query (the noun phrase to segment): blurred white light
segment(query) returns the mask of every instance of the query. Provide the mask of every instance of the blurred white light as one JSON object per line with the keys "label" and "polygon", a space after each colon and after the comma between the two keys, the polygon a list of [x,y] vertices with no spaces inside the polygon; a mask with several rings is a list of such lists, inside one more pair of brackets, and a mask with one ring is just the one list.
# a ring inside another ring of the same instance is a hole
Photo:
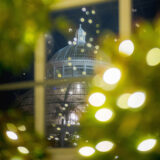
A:
{"label": "blurred white light", "polygon": [[93,10],[90,12],[94,15],[96,13],[95,10]]}
{"label": "blurred white light", "polygon": [[86,72],[84,71],[83,70],[82,75],[86,75]]}
{"label": "blurred white light", "polygon": [[69,94],[72,95],[74,93],[71,91],[69,91]]}
{"label": "blurred white light", "polygon": [[68,66],[72,66],[72,63],[70,62],[68,62]]}
{"label": "blurred white light", "polygon": [[89,15],[90,14],[89,11],[86,11],[86,15]]}
{"label": "blurred white light", "polygon": [[137,149],[140,151],[145,151],[143,152],[151,150],[156,144],[157,140],[156,142],[156,139],[148,139],[143,141],[138,145]]}
{"label": "blurred white light", "polygon": [[91,48],[92,46],[92,44],[91,43],[87,43],[87,47]]}
{"label": "blurred white light", "polygon": [[105,122],[111,119],[111,118],[113,114],[113,113],[110,109],[104,108],[100,109],[96,112],[95,116],[96,118],[96,119],[100,121]]}
{"label": "blurred white light", "polygon": [[80,50],[83,54],[85,50],[83,49]]}
{"label": "blurred white light", "polygon": [[73,70],[77,70],[77,66],[76,68],[74,65]]}
{"label": "blurred white light", "polygon": [[134,49],[134,45],[132,41],[130,40],[125,40],[121,42],[119,46],[119,52],[129,56],[133,53]]}
{"label": "blurred white light", "polygon": [[68,32],[72,32],[72,28],[67,29],[70,31]]}
{"label": "blurred white light", "polygon": [[98,50],[99,49],[99,45],[97,45],[94,47]]}
{"label": "blurred white light", "polygon": [[96,107],[102,106],[105,102],[106,98],[104,94],[97,92],[92,94],[91,94],[88,100],[90,104]]}
{"label": "blurred white light", "polygon": [[117,102],[117,106],[122,109],[126,109],[130,108],[128,105],[128,98],[129,98],[131,94],[127,93],[124,94],[123,93],[120,97],[119,96]]}
{"label": "blurred white light", "polygon": [[22,125],[18,127],[18,130],[21,131],[26,131],[26,129],[25,125]]}
{"label": "blurred white light", "polygon": [[26,147],[20,146],[16,148],[18,149],[18,151],[24,154],[28,154],[29,152],[29,151]]}
{"label": "blurred white light", "polygon": [[73,45],[76,45],[78,43],[75,41],[73,41]]}
{"label": "blurred white light", "polygon": [[72,41],[68,41],[68,44],[71,45],[72,45]]}
{"label": "blurred white light", "polygon": [[77,41],[77,39],[78,38],[74,37],[74,41]]}
{"label": "blurred white light", "polygon": [[143,102],[144,103],[146,98],[145,93],[141,92],[136,92],[132,94],[131,94],[129,98],[128,99],[128,106],[132,108],[137,108],[141,106],[142,104],[143,106]]}
{"label": "blurred white light", "polygon": [[54,137],[56,138],[54,139],[58,141],[60,139],[58,137]]}
{"label": "blurred white light", "polygon": [[119,69],[117,68],[110,68],[106,70],[103,76],[103,80],[108,84],[115,84],[119,81],[121,77],[121,73]]}
{"label": "blurred white light", "polygon": [[90,42],[93,42],[94,39],[91,37],[89,39]]}
{"label": "blurred white light", "polygon": [[96,145],[96,149],[101,152],[107,152],[111,150],[113,148],[114,144],[110,141],[103,141],[101,142]]}
{"label": "blurred white light", "polygon": [[65,104],[65,107],[68,107],[68,104]]}
{"label": "blurred white light", "polygon": [[84,147],[83,147],[79,149],[79,153],[83,156],[87,156],[87,157],[92,155],[95,151],[92,147],[86,146]]}
{"label": "blurred white light", "polygon": [[82,9],[83,12],[86,12],[86,8],[84,6]]}
{"label": "blurred white light", "polygon": [[81,85],[79,84],[77,84],[77,89],[80,89],[81,87]]}
{"label": "blurred white light", "polygon": [[92,19],[89,19],[88,22],[90,24],[93,22]]}
{"label": "blurred white light", "polygon": [[155,66],[159,64],[160,62],[160,49],[158,48],[154,48],[152,49],[148,52],[146,57],[146,61],[149,66]]}
{"label": "blurred white light", "polygon": [[11,131],[6,131],[7,136],[11,139],[13,140],[17,140],[18,138],[17,134]]}
{"label": "blurred white light", "polygon": [[80,18],[80,22],[84,22],[86,20],[84,18]]}
{"label": "blurred white light", "polygon": [[78,121],[78,117],[75,113],[71,113],[69,117],[70,120],[75,122]]}
{"label": "blurred white light", "polygon": [[96,30],[96,34],[99,34],[100,32],[100,30]]}

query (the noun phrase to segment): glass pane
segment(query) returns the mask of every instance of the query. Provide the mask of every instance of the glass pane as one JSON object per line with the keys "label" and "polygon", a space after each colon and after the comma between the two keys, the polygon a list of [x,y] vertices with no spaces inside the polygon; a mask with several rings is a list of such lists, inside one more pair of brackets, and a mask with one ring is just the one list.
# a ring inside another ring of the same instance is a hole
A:
{"label": "glass pane", "polygon": [[55,28],[51,32],[46,35],[47,53],[47,57],[48,61],[46,67],[47,79],[56,79],[57,81],[63,79],[69,80],[73,78],[77,78],[76,82],[70,82],[56,86],[46,87],[46,136],[49,141],[51,146],[56,147],[70,147],[77,146],[78,142],[80,138],[79,134],[80,122],[81,116],[85,113],[87,106],[87,102],[86,100],[88,95],[90,83],[85,80],[86,79],[80,81],[80,78],[86,78],[90,76],[93,77],[95,74],[95,67],[106,66],[105,58],[104,60],[102,56],[99,60],[97,55],[101,55],[101,51],[99,43],[99,38],[103,36],[107,29],[111,31],[111,32],[118,33],[118,1],[116,1],[99,4],[60,11],[51,13],[52,20]]}

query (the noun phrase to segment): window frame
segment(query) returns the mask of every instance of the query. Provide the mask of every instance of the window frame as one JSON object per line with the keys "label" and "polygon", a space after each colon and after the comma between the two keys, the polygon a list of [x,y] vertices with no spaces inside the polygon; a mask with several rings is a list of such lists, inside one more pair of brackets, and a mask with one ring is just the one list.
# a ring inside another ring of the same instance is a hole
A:
{"label": "window frame", "polygon": [[[46,85],[57,84],[67,83],[67,80],[58,80],[60,82],[56,82],[57,80],[48,80],[50,81],[45,80],[45,72],[46,72],[45,68],[46,64],[45,49],[45,41],[44,34],[41,34],[38,40],[35,48],[34,57],[34,81],[24,82],[20,82],[8,84],[1,84],[0,86],[0,90],[13,90],[18,89],[33,88],[34,86],[34,106],[35,112],[34,119],[35,131],[40,135],[43,137],[45,136],[45,117],[44,119],[45,111],[45,89]],[[131,31],[131,6],[132,0],[118,0],[119,2],[119,34],[121,39],[126,39],[130,37]],[[89,0],[85,1],[81,0],[67,0],[67,4],[66,5],[66,0],[62,0],[55,5],[51,5],[51,11],[55,11],[60,10],[69,9],[77,7],[89,5],[99,3],[114,1],[115,0]],[[50,149],[50,153],[54,154],[54,160],[58,160],[64,159],[69,160],[73,159],[78,156],[76,154],[76,149],[67,149],[62,148],[58,149]],[[73,78],[72,81],[76,81],[76,78]]]}

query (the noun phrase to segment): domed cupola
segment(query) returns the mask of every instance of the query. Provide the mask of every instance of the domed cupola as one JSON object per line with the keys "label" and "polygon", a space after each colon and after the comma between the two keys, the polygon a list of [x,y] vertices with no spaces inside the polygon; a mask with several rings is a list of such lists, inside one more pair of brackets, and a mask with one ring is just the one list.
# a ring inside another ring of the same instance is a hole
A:
{"label": "domed cupola", "polygon": [[95,55],[94,53],[95,47],[90,44],[86,43],[86,32],[83,30],[81,24],[76,32],[74,40],[75,40],[73,44],[69,45],[61,49],[56,53],[53,56],[49,62],[47,68],[47,78],[51,78],[56,79],[60,78],[79,77],[93,75],[95,63],[102,63],[100,62],[95,60]]}

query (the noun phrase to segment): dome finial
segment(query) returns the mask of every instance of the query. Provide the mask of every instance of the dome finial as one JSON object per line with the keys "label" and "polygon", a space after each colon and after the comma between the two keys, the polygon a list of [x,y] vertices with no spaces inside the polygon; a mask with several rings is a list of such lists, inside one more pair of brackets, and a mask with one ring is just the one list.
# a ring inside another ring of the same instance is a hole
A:
{"label": "dome finial", "polygon": [[79,28],[76,33],[77,43],[79,45],[84,45],[86,41],[85,42],[86,32],[82,29],[82,25],[80,23]]}

